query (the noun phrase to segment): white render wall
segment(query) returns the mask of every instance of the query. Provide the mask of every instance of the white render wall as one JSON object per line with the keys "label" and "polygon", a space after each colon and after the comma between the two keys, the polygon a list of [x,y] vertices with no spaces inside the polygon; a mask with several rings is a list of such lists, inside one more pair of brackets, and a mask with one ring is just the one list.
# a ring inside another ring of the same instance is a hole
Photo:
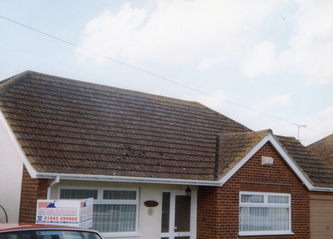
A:
{"label": "white render wall", "polygon": [[[135,188],[139,189],[139,212],[138,223],[139,235],[134,237],[121,237],[128,239],[154,239],[161,238],[161,225],[162,203],[162,195],[163,191],[174,190],[184,190],[188,186],[180,185],[152,184],[144,183],[126,183],[104,182],[73,181],[60,180],[60,183],[53,186],[51,191],[51,195],[50,199],[58,199],[58,195],[59,189],[67,186],[72,188],[74,186],[80,188],[85,188],[83,187],[92,188],[92,187],[119,188],[123,189],[130,188]],[[148,208],[143,203],[148,200],[153,200],[159,203],[157,207],[153,208],[153,215],[148,215]],[[194,186],[191,186],[192,191],[196,191],[198,187]]]}
{"label": "white render wall", "polygon": [[8,215],[9,223],[17,223],[19,218],[19,214],[21,191],[22,179],[23,167],[23,163],[14,145],[14,143],[7,132],[2,120],[0,120],[0,203],[5,209]]}

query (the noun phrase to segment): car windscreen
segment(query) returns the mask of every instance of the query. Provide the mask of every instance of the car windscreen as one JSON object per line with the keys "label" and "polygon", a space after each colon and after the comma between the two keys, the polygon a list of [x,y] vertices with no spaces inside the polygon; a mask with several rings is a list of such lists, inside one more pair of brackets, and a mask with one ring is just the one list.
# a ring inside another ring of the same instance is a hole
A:
{"label": "car windscreen", "polygon": [[92,232],[78,231],[55,230],[28,230],[26,231],[4,232],[0,233],[0,239],[103,239],[97,234]]}

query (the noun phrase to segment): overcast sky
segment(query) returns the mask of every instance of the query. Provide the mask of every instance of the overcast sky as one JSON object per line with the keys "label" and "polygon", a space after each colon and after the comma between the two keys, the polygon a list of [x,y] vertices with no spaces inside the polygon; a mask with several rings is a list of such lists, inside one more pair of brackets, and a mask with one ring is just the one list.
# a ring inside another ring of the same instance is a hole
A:
{"label": "overcast sky", "polygon": [[0,0],[0,81],[27,70],[85,81],[192,101],[197,101],[255,130],[272,129],[275,134],[299,138],[303,144],[307,145],[333,133],[333,1],[311,0],[307,1],[293,0],[157,0],[124,1],[120,0],[59,0],[55,1],[35,0]]}

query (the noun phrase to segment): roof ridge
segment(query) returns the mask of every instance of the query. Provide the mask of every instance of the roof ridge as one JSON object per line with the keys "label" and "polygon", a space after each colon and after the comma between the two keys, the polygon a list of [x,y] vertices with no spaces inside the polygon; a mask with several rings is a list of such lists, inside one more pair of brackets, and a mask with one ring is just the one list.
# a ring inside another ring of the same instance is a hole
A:
{"label": "roof ridge", "polygon": [[237,132],[233,132],[219,133],[218,136],[225,136],[223,135],[228,136],[236,135],[245,134],[265,134],[263,133],[270,134],[268,133],[272,134],[274,132],[270,129],[265,129],[267,130],[253,131],[254,130],[247,131]]}
{"label": "roof ridge", "polygon": [[[199,107],[200,106],[201,108],[205,108],[208,109],[213,113],[219,115],[221,115],[221,113],[203,104],[199,102],[192,101],[193,103],[197,103]],[[230,121],[232,121],[234,123],[240,124],[240,123],[233,119],[223,114],[224,117]],[[253,130],[242,124],[243,127],[247,129],[248,130],[244,132],[252,131],[253,131]]]}
{"label": "roof ridge", "polygon": [[[190,101],[171,97],[158,95],[157,94],[149,93],[128,89],[121,88],[102,84],[83,81],[78,80],[66,77],[57,76],[31,71],[26,71],[30,73],[30,76],[36,79],[40,79],[57,81],[61,80],[73,82],[77,83],[81,87],[87,88],[90,89],[96,89],[108,92],[111,90],[115,90],[127,95],[136,95],[140,97],[150,98],[161,102],[175,102],[178,104],[186,105],[190,105],[201,108],[208,108],[196,101]],[[18,77],[22,77],[24,75],[19,74]],[[109,89],[107,90],[104,89]]]}
{"label": "roof ridge", "polygon": [[[216,114],[216,115],[225,117],[227,120],[237,124],[240,124],[234,120],[198,102],[164,96],[133,90],[120,88],[106,85],[100,84],[77,80],[65,77],[61,77],[33,71],[26,71],[22,73],[8,79],[3,83],[5,83],[2,88],[0,83],[0,93],[2,92],[10,86],[13,86],[29,77],[36,80],[40,80],[46,82],[48,81],[55,82],[67,85],[75,85],[79,91],[84,92],[84,89],[91,90],[96,90],[108,94],[113,93],[120,94],[124,96],[138,97],[144,100],[150,100],[155,101],[156,104],[164,105],[167,104],[176,104],[183,107],[185,106],[206,111],[206,113]],[[54,85],[60,88],[65,89],[64,85]],[[247,127],[241,124],[242,126],[248,130],[252,130]],[[35,84],[39,84],[38,82]]]}

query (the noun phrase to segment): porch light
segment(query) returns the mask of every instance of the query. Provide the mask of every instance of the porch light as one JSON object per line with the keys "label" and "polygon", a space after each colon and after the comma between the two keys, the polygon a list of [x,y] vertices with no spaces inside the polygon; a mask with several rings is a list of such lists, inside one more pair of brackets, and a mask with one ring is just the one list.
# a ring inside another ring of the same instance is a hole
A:
{"label": "porch light", "polygon": [[191,196],[191,190],[189,186],[185,189],[185,195],[187,196]]}

